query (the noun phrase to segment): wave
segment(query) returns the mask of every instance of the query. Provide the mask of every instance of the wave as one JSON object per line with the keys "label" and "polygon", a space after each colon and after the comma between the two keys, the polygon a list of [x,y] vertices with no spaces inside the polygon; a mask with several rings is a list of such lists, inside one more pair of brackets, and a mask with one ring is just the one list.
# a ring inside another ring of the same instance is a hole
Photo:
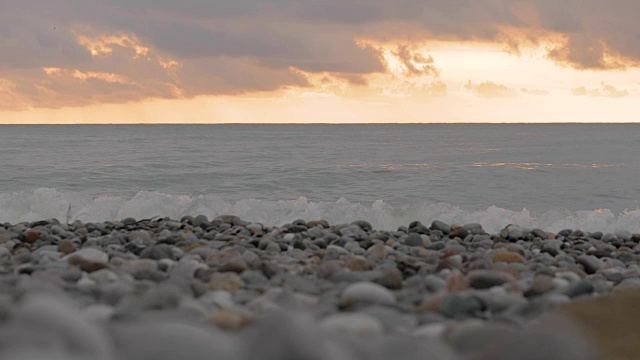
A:
{"label": "wave", "polygon": [[324,219],[333,224],[345,223],[357,220],[367,220],[377,229],[392,230],[416,220],[428,224],[435,219],[456,224],[481,223],[486,231],[495,233],[505,226],[511,224],[557,232],[563,229],[580,229],[584,231],[594,231],[613,232],[621,229],[640,233],[640,210],[628,211],[616,214],[607,209],[588,211],[549,210],[542,214],[536,214],[525,209],[517,211],[492,206],[480,212],[442,203],[424,203],[393,206],[380,200],[367,204],[351,202],[343,198],[333,202],[314,202],[302,197],[295,200],[268,201],[255,199],[229,200],[217,195],[175,195],[152,191],[141,191],[131,197],[117,196],[104,196],[94,197],[75,192],[64,192],[51,188],[40,188],[32,191],[0,193],[0,222],[14,223],[56,218],[62,221],[102,221],[122,219],[126,217],[141,219],[157,216],[179,218],[185,215],[203,214],[211,218],[224,214],[236,215],[248,221],[257,222],[267,225],[281,225],[297,219],[310,220]]}

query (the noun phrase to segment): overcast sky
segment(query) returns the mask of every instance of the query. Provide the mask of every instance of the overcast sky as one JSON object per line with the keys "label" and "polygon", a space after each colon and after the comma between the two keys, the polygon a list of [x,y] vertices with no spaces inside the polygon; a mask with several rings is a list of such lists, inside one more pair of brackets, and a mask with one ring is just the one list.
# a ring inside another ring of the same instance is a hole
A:
{"label": "overcast sky", "polygon": [[640,79],[640,1],[634,0],[446,0],[19,0],[0,0],[0,122],[317,122],[640,121],[637,107]]}

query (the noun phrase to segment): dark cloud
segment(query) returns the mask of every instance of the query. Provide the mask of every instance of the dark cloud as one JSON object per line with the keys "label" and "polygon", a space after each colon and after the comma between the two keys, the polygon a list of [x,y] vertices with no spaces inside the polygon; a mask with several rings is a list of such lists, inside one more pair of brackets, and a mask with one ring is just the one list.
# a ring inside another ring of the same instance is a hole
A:
{"label": "dark cloud", "polygon": [[[3,109],[16,97],[25,96],[34,107],[62,103],[52,98],[54,91],[60,91],[65,99],[72,99],[76,88],[77,103],[121,100],[117,92],[136,99],[154,96],[171,97],[273,90],[289,86],[308,86],[307,80],[301,72],[328,73],[365,85],[364,75],[386,70],[379,49],[357,45],[356,39],[395,40],[403,44],[436,38],[497,41],[517,50],[522,42],[537,43],[551,36],[557,43],[549,47],[548,58],[576,69],[620,69],[640,65],[640,26],[637,21],[640,5],[637,0],[617,0],[613,2],[598,0],[564,1],[542,0],[521,1],[509,0],[322,0],[315,1],[265,0],[0,0],[0,74]],[[107,56],[92,56],[86,45],[78,42],[78,36],[84,34],[92,38],[107,34],[125,34],[149,49],[149,56],[137,57],[131,44],[111,45],[115,49]],[[395,52],[410,76],[438,76],[433,59],[416,52],[408,45],[398,47]],[[67,78],[53,78],[42,71],[46,66],[89,73],[116,74],[132,81],[128,84],[103,81],[99,78],[81,79],[62,72]],[[161,65],[170,59],[181,65],[173,68]]]}

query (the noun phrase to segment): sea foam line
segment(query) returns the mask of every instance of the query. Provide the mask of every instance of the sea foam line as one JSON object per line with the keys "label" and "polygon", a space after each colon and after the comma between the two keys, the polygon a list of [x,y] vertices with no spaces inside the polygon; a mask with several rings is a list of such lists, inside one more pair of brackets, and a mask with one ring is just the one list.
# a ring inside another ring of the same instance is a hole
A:
{"label": "sea foam line", "polygon": [[50,188],[40,188],[32,191],[8,193],[0,193],[0,222],[14,223],[54,218],[64,221],[68,219],[94,222],[121,219],[127,217],[142,219],[157,216],[179,218],[185,215],[205,215],[210,218],[225,214],[236,215],[246,220],[271,225],[281,225],[297,219],[310,220],[323,219],[335,224],[367,219],[376,229],[391,230],[417,220],[428,223],[435,219],[456,224],[481,223],[487,232],[496,232],[508,224],[517,224],[525,227],[556,231],[564,229],[580,229],[584,231],[595,231],[612,232],[623,229],[632,232],[640,232],[640,210],[628,211],[618,214],[606,209],[586,211],[551,210],[538,215],[525,209],[517,211],[492,206],[481,212],[441,203],[420,203],[401,206],[393,206],[380,200],[367,204],[351,202],[343,198],[333,202],[314,202],[302,197],[298,199],[273,201],[253,199],[232,201],[215,194],[194,196],[175,195],[152,191],[141,191],[131,197],[113,196],[92,197],[74,192],[65,192]]}

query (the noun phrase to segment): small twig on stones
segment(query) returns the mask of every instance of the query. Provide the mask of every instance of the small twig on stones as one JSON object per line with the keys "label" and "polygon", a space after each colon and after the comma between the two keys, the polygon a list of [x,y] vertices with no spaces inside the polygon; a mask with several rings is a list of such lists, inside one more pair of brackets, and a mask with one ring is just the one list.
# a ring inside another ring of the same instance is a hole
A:
{"label": "small twig on stones", "polygon": [[146,219],[144,219],[140,220],[135,223],[136,225],[141,223],[144,222],[150,222],[154,220],[155,219],[159,218],[161,216],[157,215],[159,216],[154,216],[150,218]]}

